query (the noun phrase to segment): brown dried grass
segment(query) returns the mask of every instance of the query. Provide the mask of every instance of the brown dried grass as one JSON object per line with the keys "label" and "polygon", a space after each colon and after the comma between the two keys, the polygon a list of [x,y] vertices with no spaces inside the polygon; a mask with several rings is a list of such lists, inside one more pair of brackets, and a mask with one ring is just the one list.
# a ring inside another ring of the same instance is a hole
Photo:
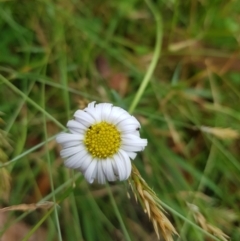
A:
{"label": "brown dried grass", "polygon": [[142,177],[137,169],[134,165],[132,165],[132,169],[131,178],[129,179],[129,183],[136,199],[138,201],[142,204],[144,210],[148,215],[149,218],[153,224],[154,229],[156,234],[159,240],[160,236],[159,231],[163,237],[166,241],[173,241],[173,237],[171,237],[175,234],[178,235],[177,231],[175,229],[164,213],[166,213],[160,203],[159,199],[153,191],[148,185]]}

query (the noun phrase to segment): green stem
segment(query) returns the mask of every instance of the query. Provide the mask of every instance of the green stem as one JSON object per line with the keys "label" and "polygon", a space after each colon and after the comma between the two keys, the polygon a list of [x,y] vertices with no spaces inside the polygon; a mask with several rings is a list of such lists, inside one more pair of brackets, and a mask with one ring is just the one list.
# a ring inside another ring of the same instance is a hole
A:
{"label": "green stem", "polygon": [[147,0],[145,0],[145,1],[152,13],[156,22],[156,42],[153,57],[148,69],[134,99],[129,109],[129,113],[132,113],[135,109],[141,98],[152,76],[154,70],[157,64],[160,54],[161,50],[162,38],[162,23],[160,15],[157,9],[152,3],[151,1]]}
{"label": "green stem", "polygon": [[30,232],[28,232],[26,236],[22,239],[22,241],[26,241],[29,240],[29,239],[33,234],[41,225],[49,216],[53,211],[55,209],[53,208],[49,210],[37,224],[32,228]]}
{"label": "green stem", "polygon": [[27,155],[41,147],[51,141],[55,139],[57,135],[53,136],[45,140],[45,141],[38,144],[24,152],[17,156],[11,160],[5,163],[1,164],[0,163],[0,168],[2,168],[14,163],[23,157]]}
{"label": "green stem", "polygon": [[[52,171],[51,167],[52,167],[51,163],[49,150],[47,144],[45,144],[46,155],[47,157],[48,169],[50,181],[51,191],[54,193],[55,193],[54,183],[53,178]],[[62,237],[60,225],[58,211],[57,212],[57,207],[55,204],[54,209],[54,210],[56,225],[58,233],[58,237],[59,241],[62,241]],[[43,110],[45,110],[45,86],[46,85],[42,84],[41,95],[42,93],[42,98],[41,102]],[[48,138],[47,131],[46,118],[46,117],[43,113],[43,123],[44,135],[46,141]],[[53,194],[53,202],[56,203],[56,199],[55,194]]]}
{"label": "green stem", "polygon": [[110,189],[109,185],[106,185],[110,199],[111,202],[117,217],[123,232],[125,237],[126,241],[131,241],[131,239],[125,226],[120,213],[117,206],[113,196],[112,193],[111,189]]}
{"label": "green stem", "polygon": [[0,80],[4,83],[16,93],[20,95],[25,100],[30,104],[33,106],[42,113],[44,114],[58,126],[62,129],[65,130],[66,128],[59,122],[46,111],[30,98],[20,90],[16,87],[8,80],[1,75],[0,76]]}

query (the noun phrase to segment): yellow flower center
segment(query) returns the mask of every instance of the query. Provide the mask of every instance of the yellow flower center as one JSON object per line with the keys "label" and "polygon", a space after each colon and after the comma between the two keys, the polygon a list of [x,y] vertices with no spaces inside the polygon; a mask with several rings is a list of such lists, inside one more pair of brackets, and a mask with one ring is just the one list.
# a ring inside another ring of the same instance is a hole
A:
{"label": "yellow flower center", "polygon": [[101,122],[94,125],[90,126],[88,130],[86,132],[84,142],[88,151],[93,157],[104,158],[110,157],[114,155],[119,149],[121,142],[120,133],[113,124],[110,124],[106,122]]}

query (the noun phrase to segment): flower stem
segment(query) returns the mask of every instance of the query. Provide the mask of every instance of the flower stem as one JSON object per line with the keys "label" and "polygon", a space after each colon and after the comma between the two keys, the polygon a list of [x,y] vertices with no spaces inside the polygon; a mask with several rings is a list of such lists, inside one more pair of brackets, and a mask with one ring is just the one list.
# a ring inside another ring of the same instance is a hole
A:
{"label": "flower stem", "polygon": [[161,17],[159,13],[157,8],[154,6],[150,0],[145,0],[145,1],[152,13],[156,22],[156,40],[154,52],[152,60],[149,66],[142,82],[129,109],[129,113],[132,113],[135,109],[145,90],[152,76],[154,70],[157,64],[160,54],[161,50],[162,38],[162,24]]}
{"label": "flower stem", "polygon": [[121,216],[121,215],[117,207],[116,203],[112,194],[112,192],[108,184],[106,186],[107,188],[111,203],[112,203],[114,210],[116,214],[122,230],[124,234],[125,238],[126,241],[131,241],[131,239],[126,228]]}

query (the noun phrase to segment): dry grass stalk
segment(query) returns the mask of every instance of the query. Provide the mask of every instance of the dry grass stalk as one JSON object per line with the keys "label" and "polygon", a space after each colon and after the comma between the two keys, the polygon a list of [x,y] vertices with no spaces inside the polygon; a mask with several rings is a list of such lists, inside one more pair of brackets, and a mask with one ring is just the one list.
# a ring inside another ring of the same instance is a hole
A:
{"label": "dry grass stalk", "polygon": [[1,212],[16,211],[33,211],[37,209],[49,209],[55,206],[56,205],[57,205],[56,203],[48,201],[47,201],[40,203],[24,204],[15,205],[7,207],[0,209],[0,214]]}
{"label": "dry grass stalk", "polygon": [[[7,169],[2,167],[1,168],[1,164],[6,162],[8,161],[8,157],[7,153],[11,150],[11,147],[8,140],[7,134],[0,128],[0,199],[8,200],[6,199],[8,199],[11,185],[10,186],[11,180],[11,178],[9,173]],[[3,123],[4,123],[0,116],[0,124]]]}
{"label": "dry grass stalk", "polygon": [[164,210],[161,205],[160,201],[156,195],[141,176],[137,169],[134,165],[132,165],[132,169],[131,178],[129,179],[129,183],[135,196],[136,200],[140,201],[144,209],[144,210],[148,215],[150,220],[152,221],[154,229],[158,237],[159,240],[160,238],[159,231],[160,229],[161,234],[166,241],[173,241],[172,235],[174,234],[178,234],[177,232],[171,223],[165,215]]}
{"label": "dry grass stalk", "polygon": [[0,166],[0,198],[4,200],[8,200],[11,186],[11,177],[7,169],[5,168],[1,168]]}
{"label": "dry grass stalk", "polygon": [[229,128],[212,127],[205,126],[201,126],[200,129],[204,132],[209,133],[217,137],[217,138],[225,140],[225,139],[232,140],[238,139],[240,136],[237,130],[236,130]]}
{"label": "dry grass stalk", "polygon": [[229,237],[229,236],[225,234],[222,230],[208,223],[206,219],[203,215],[204,214],[200,213],[199,209],[196,205],[188,203],[187,202],[188,206],[193,213],[194,218],[197,223],[206,231],[212,234],[220,239],[224,241],[228,241]]}

